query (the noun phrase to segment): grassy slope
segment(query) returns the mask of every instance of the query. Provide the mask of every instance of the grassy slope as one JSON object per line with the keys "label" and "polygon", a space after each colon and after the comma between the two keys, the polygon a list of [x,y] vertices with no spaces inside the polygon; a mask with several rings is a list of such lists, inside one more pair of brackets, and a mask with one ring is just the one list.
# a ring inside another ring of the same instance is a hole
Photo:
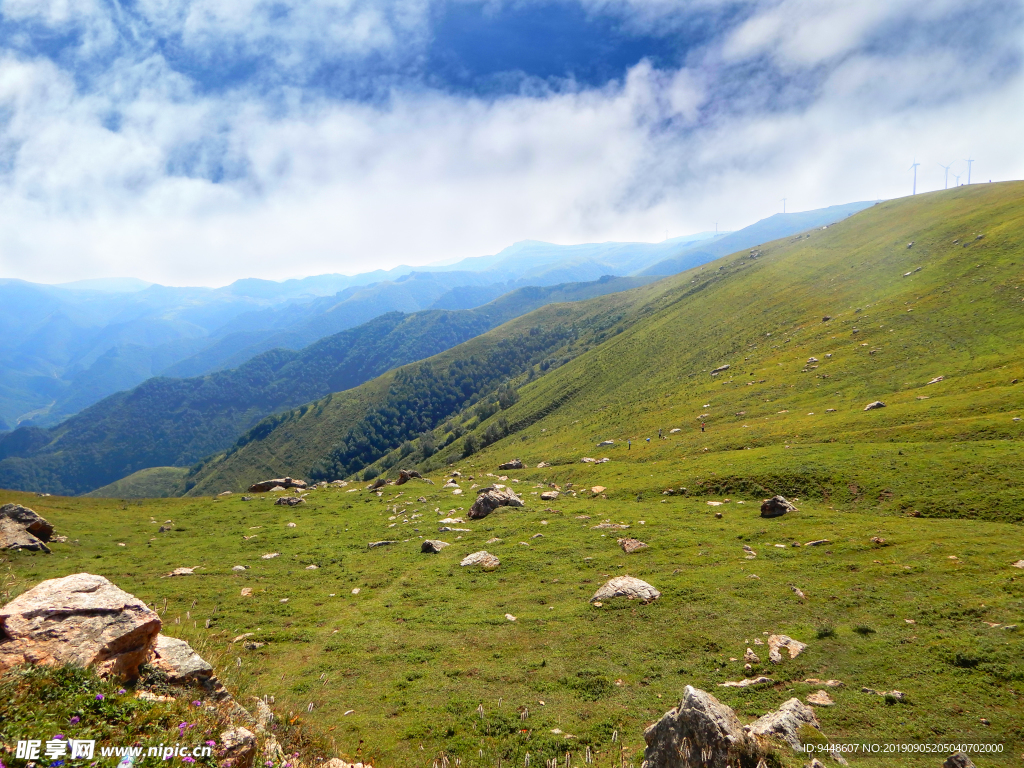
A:
{"label": "grassy slope", "polygon": [[[498,455],[518,456],[532,466],[541,460],[572,465],[588,454],[649,463],[649,482],[623,466],[628,493],[704,483],[721,491],[803,493],[855,508],[873,507],[938,515],[1024,521],[1024,496],[1016,479],[1022,470],[1022,399],[1024,324],[1024,183],[979,186],[882,204],[825,230],[768,246],[757,260],[741,254],[676,278],[682,285],[653,316],[523,389],[521,401],[501,415],[513,424],[533,424],[498,444]],[[579,475],[619,473],[619,463],[597,469],[576,466]],[[460,455],[461,441],[433,459],[450,462]],[[887,408],[864,412],[865,404],[881,399]],[[614,438],[616,447],[598,450],[596,442]],[[709,371],[725,363],[732,369],[715,377]],[[635,441],[628,457],[625,440]]]}
{"label": "grassy slope", "polygon": [[153,467],[138,471],[122,479],[83,495],[88,497],[128,499],[143,498],[167,498],[181,495],[184,490],[184,478],[188,471],[186,468],[174,467]]}

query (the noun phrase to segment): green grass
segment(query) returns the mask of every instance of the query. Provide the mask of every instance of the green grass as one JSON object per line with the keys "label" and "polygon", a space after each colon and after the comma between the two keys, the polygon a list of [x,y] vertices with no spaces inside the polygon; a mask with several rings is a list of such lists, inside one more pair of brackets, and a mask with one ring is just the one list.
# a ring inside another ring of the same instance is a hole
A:
{"label": "green grass", "polygon": [[184,492],[184,481],[188,471],[187,468],[171,467],[154,467],[141,470],[119,480],[83,495],[88,497],[133,499],[138,498],[163,498],[179,496]]}
{"label": "green grass", "polygon": [[[73,541],[55,545],[52,556],[17,553],[10,557],[19,587],[82,570],[100,573],[160,609],[167,634],[186,636],[206,653],[243,660],[224,672],[245,674],[244,693],[275,696],[279,712],[326,733],[338,754],[395,766],[420,765],[442,751],[474,767],[541,757],[595,750],[599,765],[617,762],[620,747],[627,763],[639,764],[643,727],[676,703],[687,683],[709,690],[748,720],[814,690],[804,678],[841,679],[846,687],[830,691],[837,706],[818,710],[824,731],[831,738],[884,741],[1004,743],[1004,755],[978,765],[1011,765],[1024,746],[1022,633],[986,624],[1023,624],[1024,574],[1009,564],[1022,557],[1019,526],[993,522],[887,517],[872,510],[837,512],[821,501],[800,498],[798,513],[770,521],[759,518],[757,497],[692,496],[632,495],[664,467],[639,461],[626,472],[619,463],[509,472],[528,505],[460,526],[473,532],[438,534],[437,513],[468,507],[468,499],[420,482],[384,492],[312,491],[307,504],[293,509],[233,497],[122,502],[8,495],[35,508]],[[767,632],[785,633],[810,645],[798,659],[756,668],[777,681],[767,689],[720,689],[718,682],[741,679],[743,653]],[[662,591],[662,598],[647,607],[627,602],[595,608],[587,600],[608,577],[624,573],[645,579]],[[609,498],[565,495],[553,504],[537,502],[535,479],[563,484],[571,478],[582,487],[601,481]],[[624,523],[651,548],[626,557],[610,533],[591,529],[604,519]],[[493,574],[458,567],[459,558],[485,547],[503,561]],[[438,556],[419,553],[420,537],[438,537],[453,543]],[[229,640],[247,631],[268,645],[250,652]],[[864,687],[906,692],[906,704],[860,692]],[[177,566],[201,566],[194,577],[160,578]],[[482,458],[459,465],[465,474],[490,468]],[[900,765],[932,766],[935,757],[907,758]],[[399,539],[393,547],[367,550],[367,541]],[[791,547],[824,537],[834,543],[817,547]],[[755,560],[745,560],[744,543],[758,552]],[[235,563],[251,567],[240,576],[230,570]],[[889,765],[883,760],[861,760],[860,765]],[[169,518],[175,530],[155,532]],[[578,737],[566,741],[554,728]]]}

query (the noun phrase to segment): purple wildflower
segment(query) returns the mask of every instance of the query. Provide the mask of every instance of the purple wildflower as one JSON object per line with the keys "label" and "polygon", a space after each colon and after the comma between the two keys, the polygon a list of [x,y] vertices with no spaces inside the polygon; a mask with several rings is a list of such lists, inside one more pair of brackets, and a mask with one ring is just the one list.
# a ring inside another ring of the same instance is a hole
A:
{"label": "purple wildflower", "polygon": [[121,695],[127,694],[126,693],[126,689],[122,688],[118,690],[118,694]]}
{"label": "purple wildflower", "polygon": [[172,755],[167,755],[162,758],[166,761],[172,759]]}
{"label": "purple wildflower", "polygon": [[190,756],[185,756],[182,758],[183,762],[192,763],[196,762],[194,758]]}
{"label": "purple wildflower", "polygon": [[62,734],[56,734],[51,738],[54,740],[64,740],[65,736]]}
{"label": "purple wildflower", "polygon": [[202,705],[202,702],[199,700],[195,700],[191,702],[193,706],[195,706],[197,707]]}
{"label": "purple wildflower", "polygon": [[204,743],[208,746],[212,747],[216,746],[216,741],[212,740],[208,740]]}
{"label": "purple wildflower", "polygon": [[105,698],[103,694],[99,693],[100,694],[96,694],[95,699],[98,701],[103,701]]}
{"label": "purple wildflower", "polygon": [[71,717],[69,721],[71,725],[72,724],[76,724],[80,722],[80,717],[76,715]]}

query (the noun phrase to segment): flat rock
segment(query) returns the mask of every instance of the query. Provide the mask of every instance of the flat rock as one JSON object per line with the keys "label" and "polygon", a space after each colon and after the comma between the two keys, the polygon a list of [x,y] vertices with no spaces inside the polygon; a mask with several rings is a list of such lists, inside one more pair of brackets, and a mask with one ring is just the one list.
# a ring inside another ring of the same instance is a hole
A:
{"label": "flat rock", "polygon": [[719,684],[720,687],[737,687],[742,688],[759,685],[770,684],[774,682],[771,678],[763,676],[758,676],[760,677],[748,678],[737,682],[729,681]]}
{"label": "flat rock", "polygon": [[816,540],[808,542],[804,546],[810,547],[817,546],[827,545],[832,543],[832,540],[822,539],[820,540]]}
{"label": "flat rock", "polygon": [[627,555],[642,549],[648,548],[647,544],[635,538],[621,538],[616,541]]}
{"label": "flat rock", "polygon": [[789,512],[793,512],[798,511],[795,506],[781,495],[777,495],[762,502],[760,514],[761,518],[772,518],[782,516]]}
{"label": "flat rock", "polygon": [[544,501],[552,501],[557,500],[559,496],[559,492],[554,490],[546,491],[540,494],[540,499]]}
{"label": "flat rock", "polygon": [[281,496],[274,501],[275,505],[288,506],[295,506],[306,503],[303,498],[295,496]]}
{"label": "flat rock", "polygon": [[486,517],[501,506],[522,507],[525,503],[512,490],[505,487],[492,487],[479,490],[476,499],[470,508],[468,515],[469,519],[481,519]]}
{"label": "flat rock", "polygon": [[194,575],[194,572],[197,567],[179,567],[166,574],[162,578],[183,576]]}
{"label": "flat rock", "polygon": [[1019,569],[1024,569],[1024,559],[1016,561],[1012,565],[1012,567],[1021,568]]}
{"label": "flat rock", "polygon": [[781,663],[782,659],[781,650],[786,649],[790,658],[795,658],[808,647],[808,646],[785,635],[773,635],[769,637],[767,642],[769,647],[769,658],[772,663]]}
{"label": "flat rock", "polygon": [[590,489],[592,493],[596,495],[604,492],[607,489],[603,486],[597,485]]}
{"label": "flat rock", "polygon": [[276,558],[280,556],[280,553],[275,552],[271,553],[267,553],[261,556],[261,559],[267,560]]}
{"label": "flat rock", "polygon": [[552,465],[548,462],[541,461],[543,462],[538,463],[536,468],[548,468]]}
{"label": "flat rock", "polygon": [[881,401],[875,401],[866,405],[863,410],[866,411],[878,409],[887,407],[885,403]]}
{"label": "flat rock", "polygon": [[251,485],[248,489],[249,492],[265,492],[280,489],[294,488],[305,489],[308,485],[303,481],[299,480],[295,480],[290,477],[281,478],[262,481]]}
{"label": "flat rock", "polygon": [[800,751],[802,742],[799,736],[800,729],[804,726],[810,726],[816,729],[820,727],[813,709],[795,698],[792,698],[782,704],[778,710],[763,716],[745,728],[748,733],[758,736],[777,738],[788,743],[795,751]]}
{"label": "flat rock", "polygon": [[591,598],[589,602],[602,601],[618,597],[624,597],[628,599],[638,599],[645,603],[651,602],[660,597],[661,593],[651,585],[644,581],[630,576],[620,576],[611,579],[599,588]]}
{"label": "flat rock", "polygon": [[665,713],[660,720],[647,728],[644,733],[646,745],[641,768],[681,768],[688,765],[699,765],[705,768],[723,768],[734,764],[733,757],[746,748],[750,740],[732,709],[704,691],[686,685],[680,705]]}
{"label": "flat rock", "polygon": [[393,545],[399,543],[397,540],[383,540],[381,541],[369,542],[367,546],[369,550],[370,549],[387,546]]}
{"label": "flat rock", "polygon": [[522,461],[518,459],[514,459],[514,460],[501,464],[497,467],[500,470],[524,469],[524,465]]}
{"label": "flat rock", "polygon": [[31,509],[15,503],[9,503],[0,506],[0,519],[8,519],[19,525],[39,540],[46,542],[51,539],[53,532],[53,526]]}
{"label": "flat rock", "polygon": [[593,530],[625,530],[630,528],[631,526],[627,524],[619,524],[608,522],[603,522],[592,527]]}
{"label": "flat rock", "polygon": [[449,545],[450,543],[439,540],[424,540],[421,546],[421,552],[426,553],[438,553],[443,549]]}
{"label": "flat rock", "polygon": [[495,556],[486,551],[479,551],[464,557],[460,563],[461,567],[480,565],[482,570],[488,571],[492,571],[498,568],[500,564],[500,560]]}
{"label": "flat rock", "polygon": [[833,706],[835,703],[825,690],[819,690],[807,696],[806,700],[808,704],[819,706]]}
{"label": "flat rock", "polygon": [[86,573],[80,573],[61,578],[46,580],[14,599],[0,610],[0,671],[21,663],[45,664],[50,663],[92,666],[102,675],[113,674],[130,678],[137,677],[139,665],[145,660],[161,626],[159,616],[138,599],[117,587],[104,577]]}

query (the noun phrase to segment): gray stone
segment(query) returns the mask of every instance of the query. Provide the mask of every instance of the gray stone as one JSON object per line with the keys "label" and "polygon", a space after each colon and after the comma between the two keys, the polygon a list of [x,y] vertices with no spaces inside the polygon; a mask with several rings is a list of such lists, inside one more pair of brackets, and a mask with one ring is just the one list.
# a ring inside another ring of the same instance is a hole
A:
{"label": "gray stone", "polygon": [[776,738],[786,742],[795,750],[800,751],[802,743],[799,734],[800,729],[805,725],[820,729],[814,710],[796,698],[792,698],[782,704],[778,710],[765,715],[745,728],[747,732],[756,736]]}
{"label": "gray stone", "polygon": [[438,553],[443,549],[449,545],[450,543],[439,540],[424,540],[421,546],[421,552],[426,553]]}
{"label": "gray stone", "polygon": [[384,540],[382,541],[371,542],[366,546],[370,549],[396,544],[399,542],[396,540]]}
{"label": "gray stone", "polygon": [[501,470],[523,469],[524,465],[522,461],[518,459],[513,460],[499,465],[497,469]]}
{"label": "gray stone", "polygon": [[470,509],[468,515],[469,519],[481,519],[486,517],[499,507],[503,506],[522,507],[525,503],[511,489],[491,487],[480,490],[476,499]]}
{"label": "gray stone", "polygon": [[625,597],[629,599],[639,599],[643,603],[649,603],[659,598],[661,593],[651,585],[646,582],[631,576],[619,576],[611,579],[597,590],[590,600],[592,603],[618,597]]}
{"label": "gray stone", "polygon": [[782,516],[789,512],[793,512],[798,511],[795,506],[781,495],[777,495],[769,499],[763,501],[761,507],[760,516],[764,518],[772,518]]}
{"label": "gray stone", "polygon": [[178,685],[194,685],[199,686],[219,700],[231,698],[214,673],[213,667],[196,653],[186,641],[158,634],[147,662],[164,674],[170,683]]}
{"label": "gray stone", "polygon": [[482,570],[489,571],[496,570],[500,565],[500,560],[495,556],[485,551],[480,551],[466,556],[459,564],[464,567],[475,565],[480,565]]}
{"label": "gray stone", "polygon": [[259,482],[252,485],[248,488],[248,492],[265,492],[277,489],[297,488],[304,489],[308,486],[304,481],[299,480],[295,480],[290,477],[274,479]]}
{"label": "gray stone", "polygon": [[30,532],[17,521],[5,517],[0,519],[0,549],[9,550],[17,550],[38,551],[49,553],[50,551],[46,544]]}
{"label": "gray stone", "polygon": [[635,538],[621,538],[616,541],[627,555],[642,549],[648,548],[647,544]]}
{"label": "gray stone", "polygon": [[237,727],[220,734],[219,747],[217,754],[218,763],[225,768],[252,768],[257,753],[257,742],[255,734],[243,727]]}
{"label": "gray stone", "polygon": [[958,752],[949,756],[943,763],[943,768],[976,768],[972,760],[963,752]]}
{"label": "gray stone", "polygon": [[295,506],[306,503],[303,498],[295,496],[281,496],[274,501],[275,505],[290,506]]}
{"label": "gray stone", "polygon": [[885,403],[881,401],[875,401],[865,406],[863,410],[866,411],[884,408],[887,407]]}
{"label": "gray stone", "polygon": [[16,523],[38,539],[44,542],[49,541],[53,533],[53,526],[31,509],[15,503],[8,503],[0,507],[0,518],[6,518]]}

